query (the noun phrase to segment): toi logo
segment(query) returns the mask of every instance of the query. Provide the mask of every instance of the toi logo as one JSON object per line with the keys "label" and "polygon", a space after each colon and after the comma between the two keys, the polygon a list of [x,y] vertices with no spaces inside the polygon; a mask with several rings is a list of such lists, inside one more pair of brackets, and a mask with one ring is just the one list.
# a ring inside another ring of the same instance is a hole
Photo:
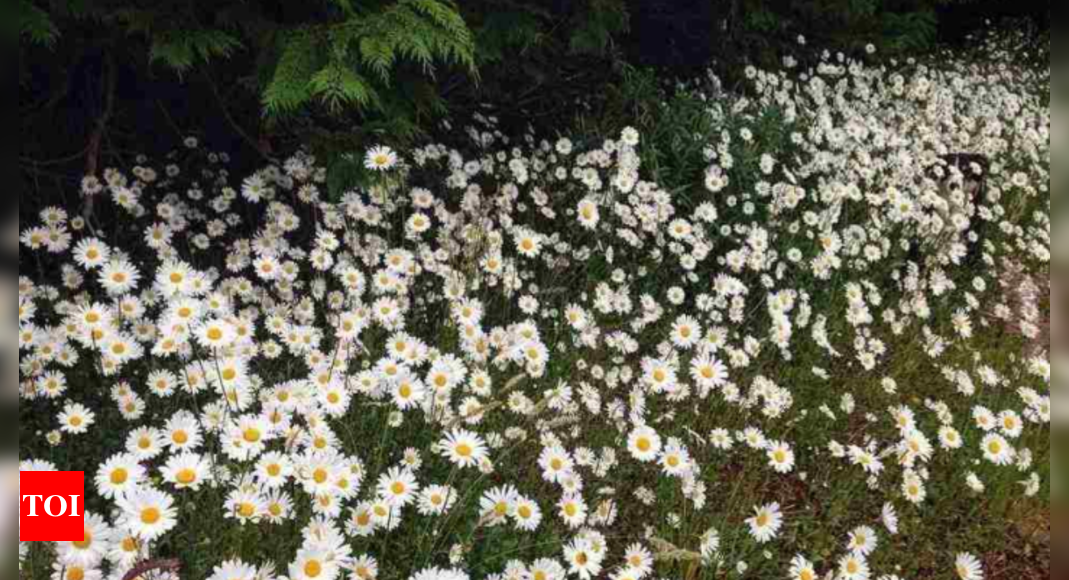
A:
{"label": "toi logo", "polygon": [[21,542],[43,541],[58,542],[84,542],[84,472],[20,472],[20,481],[19,538]]}

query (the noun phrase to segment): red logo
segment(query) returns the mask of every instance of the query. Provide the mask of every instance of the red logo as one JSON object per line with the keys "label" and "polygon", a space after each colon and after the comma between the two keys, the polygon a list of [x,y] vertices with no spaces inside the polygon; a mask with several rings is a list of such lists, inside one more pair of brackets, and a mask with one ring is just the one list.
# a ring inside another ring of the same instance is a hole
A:
{"label": "red logo", "polygon": [[19,520],[20,524],[19,539],[23,542],[43,541],[56,542],[84,542],[84,472],[20,472],[20,501]]}

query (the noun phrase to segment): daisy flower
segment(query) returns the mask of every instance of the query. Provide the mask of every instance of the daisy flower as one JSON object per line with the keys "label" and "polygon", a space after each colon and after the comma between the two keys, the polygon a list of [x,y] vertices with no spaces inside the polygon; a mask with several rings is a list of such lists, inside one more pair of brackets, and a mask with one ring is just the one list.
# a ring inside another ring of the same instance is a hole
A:
{"label": "daisy flower", "polygon": [[705,354],[697,357],[691,360],[690,371],[690,376],[699,386],[705,389],[714,389],[723,386],[728,381],[728,370],[726,365],[721,361],[709,354]]}
{"label": "daisy flower", "polygon": [[289,576],[291,580],[335,580],[340,570],[335,560],[331,559],[326,553],[318,550],[302,550],[298,552],[296,560],[289,567]]}
{"label": "daisy flower", "polygon": [[586,521],[588,512],[588,508],[585,502],[581,496],[577,494],[566,494],[558,504],[559,514],[564,523],[574,529],[583,525]]}
{"label": "daisy flower", "polygon": [[94,238],[88,238],[80,241],[75,247],[73,251],[73,255],[75,262],[85,270],[93,270],[102,266],[110,260],[111,253],[109,248],[102,242]]}
{"label": "daisy flower", "polygon": [[582,580],[589,580],[601,574],[603,557],[592,551],[591,543],[587,540],[581,538],[572,541],[564,547],[564,557],[569,567],[571,575],[576,575]]}
{"label": "daisy flower", "polygon": [[530,258],[536,258],[540,252],[542,243],[540,236],[528,231],[521,231],[515,235],[515,245],[518,253],[522,256]]}
{"label": "daisy flower", "polygon": [[97,567],[108,553],[115,531],[107,524],[103,518],[91,512],[84,512],[83,540],[74,542],[60,542],[56,543],[57,554],[60,560],[69,564],[87,567]]}
{"label": "daisy flower", "polygon": [[174,507],[174,501],[172,497],[155,489],[147,488],[141,488],[118,500],[117,504],[122,513],[121,518],[122,525],[133,534],[139,538],[148,541],[154,541],[173,529],[177,524],[177,511]]}
{"label": "daisy flower", "polygon": [[463,430],[455,430],[446,436],[444,440],[439,443],[443,455],[455,465],[465,468],[477,466],[487,455],[487,448],[482,439],[476,434]]}
{"label": "daisy flower", "polygon": [[366,153],[365,160],[365,168],[374,171],[387,171],[396,167],[399,160],[397,154],[390,147],[378,146],[371,149]]}
{"label": "daisy flower", "polygon": [[437,485],[432,485],[422,490],[419,497],[418,508],[419,512],[423,515],[441,515],[449,511],[457,499],[456,491],[449,487]]}
{"label": "daisy flower", "polygon": [[783,518],[779,504],[771,504],[767,506],[756,508],[754,517],[747,520],[750,530],[750,535],[759,543],[764,544],[769,542],[777,536],[783,524]]}
{"label": "daisy flower", "polygon": [[68,404],[58,416],[57,418],[60,425],[60,430],[69,434],[82,434],[86,433],[95,421],[95,414],[81,404]]}
{"label": "daisy flower", "polygon": [[512,516],[518,529],[529,532],[535,531],[539,526],[542,520],[542,513],[540,508],[537,503],[530,499],[521,497],[516,502],[515,509]]}
{"label": "daisy flower", "polygon": [[392,506],[402,507],[408,505],[414,501],[419,490],[420,486],[413,473],[409,470],[395,467],[391,469],[379,479],[378,488],[379,497]]}
{"label": "daisy flower", "polygon": [[675,322],[673,326],[671,337],[673,344],[678,348],[684,350],[688,350],[697,344],[703,337],[702,329],[698,321],[692,317],[684,315],[678,318]]}
{"label": "daisy flower", "polygon": [[564,449],[560,447],[544,448],[537,462],[542,469],[542,476],[544,480],[550,483],[557,483],[566,475],[572,471],[574,463],[569,453]]}
{"label": "daisy flower", "polygon": [[135,289],[140,278],[140,274],[132,264],[125,260],[114,260],[107,263],[101,270],[98,278],[101,285],[110,295],[117,296],[125,294]]}
{"label": "daisy flower", "polygon": [[254,567],[245,563],[240,560],[230,560],[214,568],[212,573],[207,580],[254,580],[260,577],[258,570]]}
{"label": "daisy flower", "polygon": [[170,458],[160,471],[164,481],[173,485],[179,490],[186,489],[197,490],[211,478],[211,467],[209,462],[200,456],[192,453],[183,453]]}
{"label": "daisy flower", "polygon": [[519,496],[518,492],[510,486],[505,486],[492,489],[486,492],[480,500],[480,513],[482,513],[484,518],[491,518],[491,525],[499,525],[508,517],[514,513]]}
{"label": "daisy flower", "polygon": [[881,518],[884,526],[893,537],[899,534],[899,518],[893,504],[887,503],[883,508]]}
{"label": "daisy flower", "polygon": [[768,446],[767,455],[769,459],[769,465],[778,473],[785,474],[793,472],[795,464],[795,455],[788,444],[784,442],[771,441],[766,445]]}
{"label": "daisy flower", "polygon": [[871,575],[870,567],[864,557],[856,554],[850,554],[839,560],[839,580],[868,580]]}
{"label": "daisy flower", "polygon": [[138,488],[147,474],[134,455],[116,455],[104,463],[97,472],[95,480],[97,490],[105,499],[113,499],[122,497]]}
{"label": "daisy flower", "polygon": [[985,459],[999,466],[1004,466],[1012,464],[1016,453],[1004,437],[993,433],[986,436],[982,441],[981,448]]}
{"label": "daisy flower", "polygon": [[847,546],[847,550],[854,554],[867,558],[876,550],[878,539],[876,533],[872,528],[866,527],[861,527],[850,533]]}
{"label": "daisy flower", "polygon": [[688,450],[677,441],[670,440],[668,444],[665,446],[659,462],[665,474],[674,477],[682,477],[690,473],[692,465],[690,456]]}
{"label": "daisy flower", "polygon": [[232,491],[228,496],[224,504],[224,511],[225,517],[235,519],[243,525],[247,523],[258,523],[267,509],[261,494],[248,490],[238,489]]}
{"label": "daisy flower", "polygon": [[804,557],[800,555],[792,559],[789,575],[790,580],[818,580],[818,575],[812,563]]}
{"label": "daisy flower", "polygon": [[236,334],[231,324],[221,320],[212,320],[203,323],[195,330],[195,335],[200,345],[208,349],[219,349],[228,347],[236,340]]}
{"label": "daisy flower", "polygon": [[662,445],[661,439],[655,430],[647,426],[641,426],[632,431],[628,439],[628,449],[632,456],[638,461],[647,463],[655,461],[660,453]]}
{"label": "daisy flower", "polygon": [[126,441],[126,448],[127,452],[137,457],[139,461],[143,461],[154,458],[163,451],[163,436],[159,431],[145,427],[141,427],[131,432]]}
{"label": "daisy flower", "polygon": [[956,576],[961,580],[984,580],[984,575],[981,563],[976,557],[970,554],[964,553],[957,556],[955,567]]}
{"label": "daisy flower", "polygon": [[578,221],[582,227],[592,230],[596,228],[600,220],[600,213],[597,203],[591,199],[584,199],[578,203],[577,211]]}

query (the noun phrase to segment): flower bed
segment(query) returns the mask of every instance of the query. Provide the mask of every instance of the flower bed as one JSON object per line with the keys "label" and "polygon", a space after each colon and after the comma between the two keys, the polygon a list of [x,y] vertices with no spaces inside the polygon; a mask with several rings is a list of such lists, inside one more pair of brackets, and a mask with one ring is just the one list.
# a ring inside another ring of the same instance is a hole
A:
{"label": "flower bed", "polygon": [[[827,56],[813,71],[751,71],[748,95],[710,102],[707,115],[719,130],[706,147],[708,166],[699,182],[669,191],[644,176],[640,133],[632,128],[590,149],[567,140],[507,139],[488,120],[471,128],[467,147],[376,148],[366,156],[377,183],[327,203],[326,171],[305,152],[242,179],[193,140],[171,159],[85,178],[82,194],[97,198],[91,215],[49,207],[38,224],[23,224],[24,271],[19,290],[21,408],[46,415],[20,443],[23,470],[84,469],[91,484],[85,542],[20,548],[20,566],[68,580],[121,578],[145,560],[177,558],[184,577],[217,580],[455,579],[684,578],[984,578],[983,556],[1018,512],[1049,505],[1050,371],[1047,355],[1034,348],[1035,293],[1001,291],[1000,266],[1012,262],[1018,275],[1044,275],[1050,259],[1049,108],[1023,86],[1036,79],[1013,67],[869,64]],[[142,578],[173,578],[179,573],[164,568]]]}

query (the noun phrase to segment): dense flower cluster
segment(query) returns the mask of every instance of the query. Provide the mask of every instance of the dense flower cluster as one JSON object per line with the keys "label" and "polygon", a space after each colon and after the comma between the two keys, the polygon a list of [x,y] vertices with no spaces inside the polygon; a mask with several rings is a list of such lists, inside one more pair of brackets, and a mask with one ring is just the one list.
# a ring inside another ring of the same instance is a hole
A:
{"label": "dense flower cluster", "polygon": [[[1017,86],[1019,72],[977,66],[873,68],[830,55],[812,72],[750,70],[750,96],[710,102],[709,113],[724,129],[707,147],[708,169],[696,187],[678,193],[643,178],[640,133],[632,129],[589,150],[568,140],[511,142],[486,121],[471,129],[469,149],[430,145],[404,153],[378,147],[365,157],[383,184],[326,202],[326,171],[303,152],[234,184],[218,154],[194,175],[175,163],[86,177],[81,192],[116,214],[106,228],[51,207],[21,234],[24,250],[59,267],[19,280],[20,394],[28,406],[55,409],[56,430],[42,436],[59,448],[105,428],[122,443],[95,451],[85,541],[55,545],[56,580],[118,579],[194,518],[212,518],[220,529],[299,530],[283,553],[213,562],[208,580],[468,580],[652,579],[659,563],[684,560],[739,576],[899,580],[900,569],[875,565],[881,548],[901,538],[899,512],[934,519],[933,495],[1038,495],[1044,484],[1034,458],[1049,446],[1050,366],[1045,354],[972,356],[972,338],[991,324],[985,302],[997,300],[1000,260],[1042,269],[1050,260],[1049,109]],[[830,495],[854,481],[881,508],[829,533],[844,540],[836,555],[816,560],[794,529],[804,507],[782,486],[755,486],[752,505],[734,506],[729,466],[761,482],[787,482]],[[983,579],[982,563],[971,554],[948,553],[944,571],[963,580]],[[948,165],[946,154],[982,154],[989,164]],[[56,464],[25,456],[21,470],[56,470]]]}

